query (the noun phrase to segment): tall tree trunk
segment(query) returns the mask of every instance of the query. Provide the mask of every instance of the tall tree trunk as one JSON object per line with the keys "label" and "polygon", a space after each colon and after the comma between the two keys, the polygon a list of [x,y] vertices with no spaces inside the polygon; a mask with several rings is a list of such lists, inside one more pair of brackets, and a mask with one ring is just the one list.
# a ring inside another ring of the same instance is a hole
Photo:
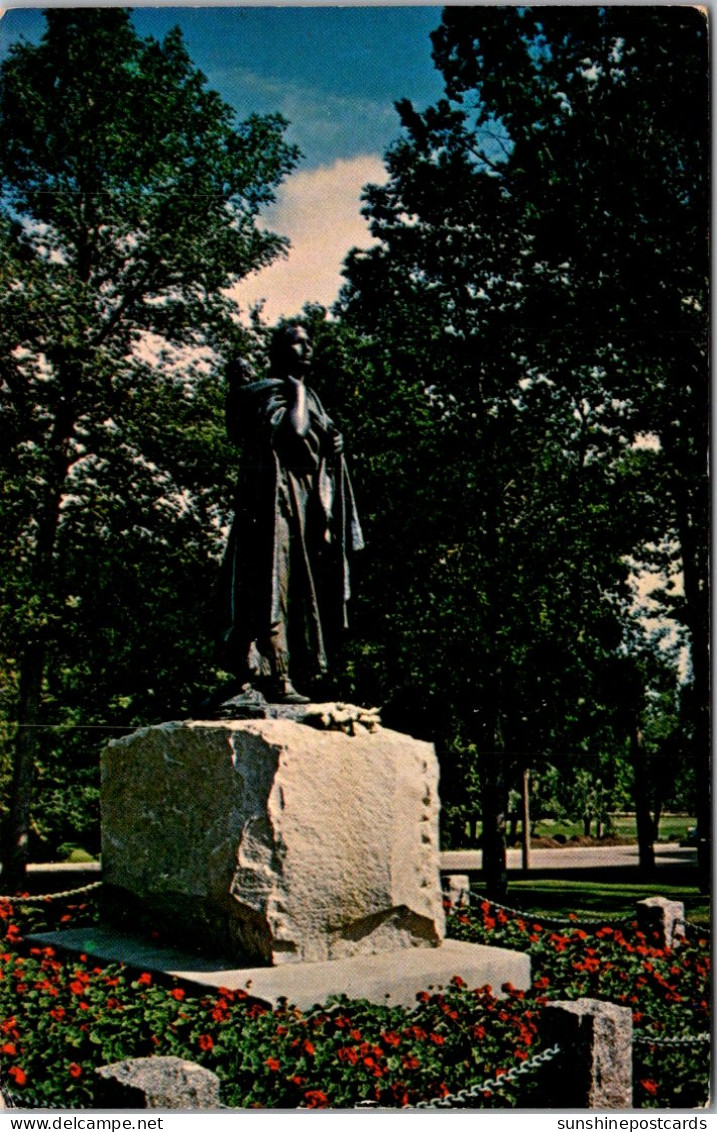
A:
{"label": "tall tree trunk", "polygon": [[481,774],[482,827],[482,870],[488,897],[501,901],[505,899],[507,890],[506,827],[507,789],[504,752],[495,748],[483,753],[480,758]]}
{"label": "tall tree trunk", "polygon": [[636,812],[639,863],[640,871],[650,875],[655,869],[655,857],[654,844],[656,829],[650,810],[649,793],[649,776],[642,732],[636,718],[631,737],[631,752],[634,771],[634,796]]}
{"label": "tall tree trunk", "polygon": [[[694,423],[695,449],[696,455],[694,464],[682,453],[669,432],[663,434],[663,443],[675,470],[669,483],[674,503],[681,554],[685,599],[684,622],[690,634],[692,679],[689,715],[692,726],[692,753],[695,761],[696,779],[696,805],[699,887],[704,894],[711,891],[712,854],[711,847],[712,814],[711,797],[710,672],[710,598],[708,586],[710,493],[708,474],[708,438],[706,434],[708,415],[700,400],[690,420]],[[700,453],[706,454],[700,463]],[[707,370],[703,367],[698,376]]]}
{"label": "tall tree trunk", "polygon": [[[21,661],[17,718],[17,731],[14,747],[13,770],[7,814],[2,828],[2,888],[11,893],[23,889],[28,860],[30,821],[34,779],[40,745],[42,687],[47,657],[47,630],[43,624],[32,630]],[[31,577],[34,593],[40,597],[43,614],[47,617],[53,598],[53,566],[62,495],[70,462],[70,441],[72,433],[72,421],[79,371],[68,370],[63,383],[65,394],[56,417],[48,447],[47,482],[45,497],[38,516],[35,549]]]}
{"label": "tall tree trunk", "polygon": [[40,637],[27,646],[21,665],[18,705],[18,718],[8,812],[3,830],[2,875],[2,887],[5,892],[12,893],[22,890],[28,860],[30,819],[35,771],[40,743],[40,705],[45,662],[45,643]]}
{"label": "tall tree trunk", "polygon": [[530,866],[531,831],[530,816],[530,771],[526,766],[522,773],[522,867],[524,871],[528,871]]}

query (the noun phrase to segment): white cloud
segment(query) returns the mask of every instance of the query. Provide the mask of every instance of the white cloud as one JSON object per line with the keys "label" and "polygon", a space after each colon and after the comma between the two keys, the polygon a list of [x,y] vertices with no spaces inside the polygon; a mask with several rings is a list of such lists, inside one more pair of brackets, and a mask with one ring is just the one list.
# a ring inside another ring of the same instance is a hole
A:
{"label": "white cloud", "polygon": [[242,282],[235,293],[244,311],[253,303],[265,298],[264,315],[271,323],[280,317],[298,314],[306,301],[313,301],[329,307],[336,298],[341,283],[340,268],[347,253],[353,247],[368,247],[372,242],[365,219],[360,215],[360,194],[366,183],[386,181],[386,170],[379,156],[367,154],[292,175],[279,192],[277,201],[261,220],[272,231],[290,237],[291,247],[288,256]]}

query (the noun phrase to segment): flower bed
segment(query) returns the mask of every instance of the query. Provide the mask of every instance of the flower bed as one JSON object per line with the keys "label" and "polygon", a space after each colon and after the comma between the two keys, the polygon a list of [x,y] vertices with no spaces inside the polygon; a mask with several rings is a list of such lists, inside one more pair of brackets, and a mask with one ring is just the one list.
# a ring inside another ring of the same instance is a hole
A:
{"label": "flower bed", "polygon": [[[186,1057],[216,1072],[223,1084],[223,1103],[239,1107],[349,1107],[368,1099],[396,1108],[438,1098],[504,1075],[540,1051],[540,1013],[548,999],[587,997],[607,999],[632,1006],[637,1036],[657,1039],[708,1030],[708,952],[706,939],[695,938],[671,954],[654,946],[633,927],[604,927],[590,935],[577,926],[556,932],[526,918],[511,918],[487,904],[449,916],[450,932],[455,937],[531,950],[534,974],[531,992],[508,991],[508,998],[496,1000],[489,987],[471,991],[458,979],[440,993],[423,992],[413,1010],[344,1000],[303,1013],[287,1003],[272,1011],[252,1002],[244,992],[192,993],[180,986],[116,965],[96,966],[90,957],[62,961],[51,948],[27,948],[21,939],[28,926],[45,926],[48,914],[61,923],[91,915],[91,905],[58,911],[56,904],[32,910],[0,902],[0,916],[5,928],[0,963],[0,1073],[21,1105],[90,1107],[94,1067],[127,1057],[168,1054]],[[668,1046],[636,1045],[635,1104],[690,1107],[704,1102],[707,1088],[707,1046]],[[539,1106],[539,1076],[477,1097],[486,1107]]]}
{"label": "flower bed", "polygon": [[531,953],[533,1001],[538,1004],[557,999],[596,998],[632,1008],[634,1031],[634,1103],[636,1107],[692,1107],[706,1102],[709,1084],[709,1043],[688,1041],[665,1045],[665,1039],[692,1038],[710,1031],[710,953],[707,933],[691,932],[676,950],[664,949],[638,929],[635,921],[608,924],[586,931],[577,921],[555,929],[535,921],[529,916],[511,915],[484,902],[469,910],[457,910],[451,918],[451,934],[457,938],[526,950]]}

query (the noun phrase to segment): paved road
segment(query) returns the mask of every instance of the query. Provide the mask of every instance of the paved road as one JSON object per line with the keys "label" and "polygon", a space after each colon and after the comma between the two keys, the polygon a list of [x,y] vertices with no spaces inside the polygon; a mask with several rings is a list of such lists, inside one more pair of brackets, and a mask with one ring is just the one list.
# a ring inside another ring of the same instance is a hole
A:
{"label": "paved road", "polygon": [[[558,849],[533,848],[530,855],[530,866],[531,870],[596,869],[611,867],[636,867],[639,862],[637,845],[622,845],[605,847],[563,847]],[[458,872],[480,870],[482,861],[481,850],[458,850],[441,852],[441,870]],[[655,846],[657,866],[667,866],[696,864],[697,859],[696,848],[682,847],[676,843],[666,843]],[[521,849],[509,849],[507,856],[508,870],[518,870],[522,868]]]}
{"label": "paved road", "polygon": [[[584,869],[623,868],[635,868],[639,865],[637,845],[602,847],[565,847],[557,849],[537,848],[531,850],[530,867],[532,872],[545,871],[561,872]],[[101,867],[98,862],[84,863],[46,863],[29,865],[29,887],[33,892],[59,891],[84,885],[100,879]],[[481,850],[442,851],[440,858],[442,871],[455,873],[480,871],[482,863]],[[656,845],[656,863],[658,867],[696,866],[697,857],[695,848],[681,846],[676,843]],[[522,870],[521,849],[509,849],[507,856],[508,870],[518,872]],[[0,893],[2,890],[2,878],[0,874]]]}

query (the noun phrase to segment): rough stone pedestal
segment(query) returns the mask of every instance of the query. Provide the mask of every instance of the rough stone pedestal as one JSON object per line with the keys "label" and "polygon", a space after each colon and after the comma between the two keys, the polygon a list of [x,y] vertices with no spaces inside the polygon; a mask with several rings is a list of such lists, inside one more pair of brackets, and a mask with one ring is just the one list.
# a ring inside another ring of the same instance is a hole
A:
{"label": "rough stone pedestal", "polygon": [[282,720],[269,720],[169,723],[141,730],[108,745],[102,763],[102,855],[104,880],[114,909],[127,909],[126,926],[137,927],[137,912],[172,933],[173,943],[185,947],[191,941],[245,963],[273,964],[334,959],[414,947],[437,947],[445,931],[439,876],[437,761],[431,745],[383,728],[349,735]]}

